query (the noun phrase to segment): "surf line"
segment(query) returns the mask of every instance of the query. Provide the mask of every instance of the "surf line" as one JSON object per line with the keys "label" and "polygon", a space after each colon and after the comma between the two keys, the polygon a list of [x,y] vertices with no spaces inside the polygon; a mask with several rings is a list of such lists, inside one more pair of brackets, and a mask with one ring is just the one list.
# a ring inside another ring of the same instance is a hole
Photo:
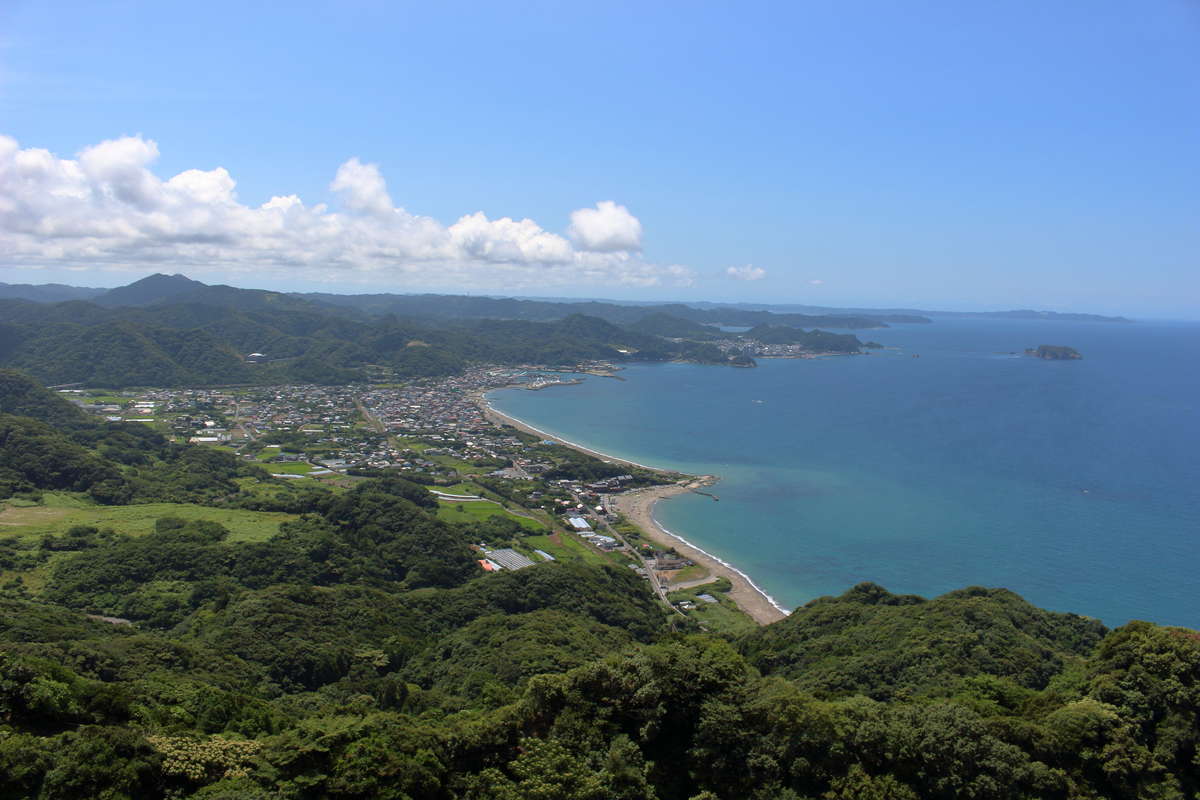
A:
{"label": "surf line", "polygon": [[614,456],[603,452],[571,441],[559,435],[541,429],[495,408],[485,395],[484,401],[488,410],[505,420],[517,424],[549,439],[606,461],[624,463],[656,472],[682,474],[677,471],[644,464],[625,458]]}
{"label": "surf line", "polygon": [[736,566],[716,555],[698,546],[684,537],[680,536],[664,526],[656,517],[652,506],[650,512],[651,519],[658,528],[668,535],[703,554],[742,577],[752,589],[756,591],[775,608],[785,615],[789,615],[791,611],[783,606],[757,584],[753,580],[749,575]]}
{"label": "surf line", "polygon": [[[485,392],[482,398],[487,409],[498,417],[525,428],[545,437],[599,458],[628,464],[661,473],[674,471],[648,465],[627,459],[614,456],[573,442],[559,435],[551,433],[495,408]],[[650,519],[662,532],[694,549],[743,578],[751,588],[763,597],[768,603],[786,616],[791,613],[760,586],[743,570],[666,528],[657,518],[654,513],[654,507],[658,504],[657,499],[649,510]]]}

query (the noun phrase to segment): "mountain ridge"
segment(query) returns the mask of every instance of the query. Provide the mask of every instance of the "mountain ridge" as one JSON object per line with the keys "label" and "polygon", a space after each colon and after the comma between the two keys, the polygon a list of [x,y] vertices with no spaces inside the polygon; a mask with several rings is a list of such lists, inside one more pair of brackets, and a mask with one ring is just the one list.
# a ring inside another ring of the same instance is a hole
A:
{"label": "mountain ridge", "polygon": [[[685,306],[701,311],[766,311],[782,314],[792,313],[807,316],[865,317],[886,323],[917,324],[927,323],[930,317],[966,317],[1118,322],[1132,322],[1126,317],[1075,312],[1023,309],[996,311],[955,311],[896,308],[833,307],[802,304],[696,301],[624,301],[596,299],[482,295],[449,295],[429,293],[382,293],[272,292],[310,300],[323,305],[353,307],[371,314],[397,313],[387,307],[394,303],[407,304],[442,298],[459,298],[463,304],[505,301],[543,305],[575,305],[598,304],[628,309]],[[130,287],[152,278],[159,282],[169,279],[178,283],[180,278],[190,282],[192,290],[210,286],[178,274],[156,273],[126,286],[107,289],[68,286],[63,284],[0,284],[0,298],[12,297],[40,302],[56,302],[60,299],[87,299]],[[47,295],[54,295],[55,290],[80,293],[76,295],[42,299],[33,296],[42,288]]]}

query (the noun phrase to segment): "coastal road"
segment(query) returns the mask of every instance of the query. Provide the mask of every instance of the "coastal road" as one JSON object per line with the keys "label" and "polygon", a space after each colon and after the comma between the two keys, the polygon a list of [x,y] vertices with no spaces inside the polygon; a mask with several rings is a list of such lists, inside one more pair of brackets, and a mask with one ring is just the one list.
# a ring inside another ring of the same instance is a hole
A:
{"label": "coastal road", "polygon": [[[608,534],[623,544],[641,563],[646,572],[648,580],[663,604],[672,611],[681,616],[688,616],[670,603],[667,592],[649,565],[647,559],[636,549],[631,546],[617,530],[610,525],[606,518],[601,523]],[[607,511],[611,510],[611,495],[601,495],[601,504]],[[577,503],[580,500],[576,497]]]}

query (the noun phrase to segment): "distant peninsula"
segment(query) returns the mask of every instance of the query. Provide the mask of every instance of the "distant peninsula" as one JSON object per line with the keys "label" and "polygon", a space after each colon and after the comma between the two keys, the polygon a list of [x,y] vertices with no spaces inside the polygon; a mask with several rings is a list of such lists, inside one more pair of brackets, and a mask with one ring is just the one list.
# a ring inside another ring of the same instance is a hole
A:
{"label": "distant peninsula", "polygon": [[1024,351],[1026,355],[1048,360],[1077,360],[1082,359],[1082,355],[1078,351],[1071,347],[1059,345],[1040,345],[1036,348],[1029,348]]}
{"label": "distant peninsula", "polygon": [[995,311],[964,311],[899,308],[884,308],[832,307],[796,304],[756,304],[746,303],[730,306],[712,303],[694,302],[696,308],[720,308],[731,307],[749,310],[770,311],[774,313],[798,313],[812,315],[851,315],[864,316],[890,323],[929,323],[941,318],[966,318],[1087,322],[1130,323],[1134,321],[1124,316],[1108,316],[1099,314],[1026,309],[1019,309]]}

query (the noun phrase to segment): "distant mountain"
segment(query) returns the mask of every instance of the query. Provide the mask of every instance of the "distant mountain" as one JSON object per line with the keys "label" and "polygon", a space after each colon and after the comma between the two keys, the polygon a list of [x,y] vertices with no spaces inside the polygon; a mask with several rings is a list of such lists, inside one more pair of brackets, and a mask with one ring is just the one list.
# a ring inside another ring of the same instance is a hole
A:
{"label": "distant mountain", "polygon": [[97,304],[109,307],[134,306],[146,306],[159,302],[176,298],[196,289],[205,288],[206,284],[192,280],[181,274],[169,275],[157,273],[122,287],[114,288],[95,298]]}
{"label": "distant mountain", "polygon": [[[859,329],[889,327],[883,318],[861,314],[815,315],[775,312],[709,304],[707,308],[680,303],[629,305],[598,301],[558,302],[474,296],[373,294],[369,295],[317,294],[294,295],[321,304],[352,308],[374,316],[390,314],[417,319],[513,319],[537,321],[554,321],[576,314],[600,318],[616,325],[632,326],[650,313],[661,313],[703,325],[752,326],[762,324]],[[927,318],[907,317],[896,321],[911,322],[929,322]]]}
{"label": "distant mountain", "polygon": [[89,326],[65,324],[27,326],[16,334],[20,341],[18,346],[4,355],[4,365],[19,368],[47,384],[85,383],[94,386],[119,387],[134,385],[163,386],[241,383],[253,382],[254,375],[231,345],[202,330],[181,331],[155,327],[116,317],[111,321]]}
{"label": "distant mountain", "polygon": [[827,319],[831,318],[857,320],[867,319],[873,321],[874,325],[868,326],[859,324],[834,326],[827,322],[823,323],[828,327],[887,327],[878,323],[925,324],[932,322],[923,311],[896,309],[845,308],[790,304],[722,303],[706,301],[692,301],[688,305],[703,312],[716,314],[769,313],[781,316],[800,316],[806,319]]}
{"label": "distant mountain", "polygon": [[[620,327],[600,318],[576,314],[548,322],[495,319],[402,320],[394,315],[354,318],[354,312],[276,293],[227,287],[201,287],[177,296],[188,301],[160,300],[144,306],[105,307],[80,301],[44,305],[23,300],[0,300],[0,366],[19,368],[49,384],[77,383],[110,387],[145,385],[167,386],[291,382],[342,384],[365,380],[369,370],[405,377],[449,375],[477,363],[570,365],[586,359],[655,361],[682,360],[723,364],[730,360],[711,342],[677,341]],[[246,363],[245,353],[265,353],[266,363]]]}
{"label": "distant mountain", "polygon": [[[210,285],[190,279],[181,274],[171,275],[155,274],[122,287],[114,288],[95,298],[93,302],[107,308],[138,308],[153,310],[168,305],[174,306],[185,304],[195,309],[200,308],[200,315],[214,318],[214,309],[225,311],[297,311],[327,315],[333,313],[345,316],[361,316],[360,312],[341,306],[310,301],[298,295],[267,290],[241,288],[225,285]],[[164,320],[163,324],[175,327],[170,320]]]}
{"label": "distant mountain", "polygon": [[624,326],[629,330],[641,333],[672,338],[684,338],[702,341],[717,338],[722,334],[717,328],[677,317],[663,312],[651,312],[634,323]]}
{"label": "distant mountain", "polygon": [[1049,311],[1023,310],[1013,310],[1009,311],[985,312],[942,312],[941,316],[969,317],[968,316],[1028,320],[1073,321],[1088,321],[1128,323],[1133,320],[1119,316],[1106,316],[1083,313],[1065,313]]}
{"label": "distant mountain", "polygon": [[715,303],[698,302],[691,304],[698,308],[713,309],[728,307],[745,310],[770,311],[777,313],[797,313],[827,315],[862,315],[873,316],[886,322],[909,323],[929,323],[930,317],[957,318],[999,318],[1029,320],[1114,322],[1127,323],[1133,321],[1123,316],[1108,316],[1084,313],[1044,311],[1025,309],[1016,310],[975,312],[963,311],[942,311],[896,308],[885,308],[881,309],[829,307],[791,304],[734,304],[727,306]]}
{"label": "distant mountain", "polygon": [[986,312],[940,311],[900,308],[829,307],[799,304],[727,303],[704,301],[675,302],[421,294],[390,294],[285,293],[205,284],[180,275],[155,274],[123,287],[109,290],[56,284],[34,285],[0,283],[0,297],[45,302],[94,299],[104,306],[141,306],[181,301],[251,309],[286,306],[285,296],[326,309],[339,308],[373,316],[390,315],[421,319],[520,319],[550,322],[576,313],[598,317],[621,326],[632,326],[653,310],[703,324],[745,325],[778,324],[854,329],[884,327],[890,323],[927,324],[937,317],[969,317],[1064,321],[1131,322],[1126,317],[1024,309]]}
{"label": "distant mountain", "polygon": [[53,303],[71,300],[90,300],[109,291],[102,288],[77,287],[54,283],[37,285],[31,284],[14,284],[0,283],[0,299],[17,299],[45,303]]}
{"label": "distant mountain", "polygon": [[837,334],[816,329],[807,332],[801,329],[788,326],[759,325],[745,332],[742,336],[769,345],[800,345],[813,352],[859,353],[864,344],[852,334]]}
{"label": "distant mountain", "polygon": [[315,302],[294,294],[264,290],[239,288],[226,285],[202,285],[153,305],[184,303],[242,311],[295,311],[357,317],[362,316],[357,310]]}

